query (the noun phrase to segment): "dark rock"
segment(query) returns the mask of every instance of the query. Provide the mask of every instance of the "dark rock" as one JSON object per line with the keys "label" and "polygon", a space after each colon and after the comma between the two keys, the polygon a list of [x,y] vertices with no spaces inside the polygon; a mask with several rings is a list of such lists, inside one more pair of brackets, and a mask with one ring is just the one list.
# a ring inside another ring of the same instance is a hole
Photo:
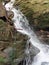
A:
{"label": "dark rock", "polygon": [[26,65],[26,61],[22,60],[18,65]]}
{"label": "dark rock", "polygon": [[42,62],[42,64],[40,65],[49,65],[49,62]]}
{"label": "dark rock", "polygon": [[27,44],[26,56],[27,54],[28,56],[27,51],[28,49],[29,51],[30,57],[32,55],[33,56],[37,55],[40,51],[39,49],[34,46],[29,42],[29,44]]}

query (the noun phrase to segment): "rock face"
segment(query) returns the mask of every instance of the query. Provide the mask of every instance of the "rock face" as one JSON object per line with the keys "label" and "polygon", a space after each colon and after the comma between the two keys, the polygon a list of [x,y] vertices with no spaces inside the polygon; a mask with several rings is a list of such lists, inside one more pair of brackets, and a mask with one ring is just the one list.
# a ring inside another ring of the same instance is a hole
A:
{"label": "rock face", "polygon": [[49,62],[42,62],[42,64],[40,65],[48,65],[49,63]]}
{"label": "rock face", "polygon": [[[3,53],[3,57],[5,57],[8,60],[9,57],[10,61],[9,62],[11,61],[11,56],[13,60],[12,60],[13,61],[14,59],[19,59],[20,61],[18,63],[24,58],[25,54],[24,52],[26,47],[27,39],[29,38],[26,35],[23,35],[15,30],[14,27],[10,26],[10,25],[2,20],[0,20],[0,50]],[[12,51],[13,49],[15,49],[15,51]],[[7,51],[9,51],[7,52]],[[12,50],[11,49],[12,49]],[[14,54],[13,53],[14,53]],[[6,55],[6,56],[5,56]],[[21,58],[21,59],[20,59]]]}

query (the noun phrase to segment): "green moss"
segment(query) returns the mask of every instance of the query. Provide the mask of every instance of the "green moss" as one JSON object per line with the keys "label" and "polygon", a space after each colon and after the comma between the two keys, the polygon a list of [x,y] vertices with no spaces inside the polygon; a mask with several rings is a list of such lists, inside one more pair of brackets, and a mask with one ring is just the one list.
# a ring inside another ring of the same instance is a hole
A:
{"label": "green moss", "polygon": [[5,61],[5,58],[4,58],[0,56],[0,63]]}

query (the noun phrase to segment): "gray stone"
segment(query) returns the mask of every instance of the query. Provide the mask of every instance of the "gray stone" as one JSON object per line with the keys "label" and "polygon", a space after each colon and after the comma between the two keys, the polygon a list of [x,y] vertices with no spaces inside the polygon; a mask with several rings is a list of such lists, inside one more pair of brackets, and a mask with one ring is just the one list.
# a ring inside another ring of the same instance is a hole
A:
{"label": "gray stone", "polygon": [[42,64],[40,65],[49,65],[49,62],[42,62]]}

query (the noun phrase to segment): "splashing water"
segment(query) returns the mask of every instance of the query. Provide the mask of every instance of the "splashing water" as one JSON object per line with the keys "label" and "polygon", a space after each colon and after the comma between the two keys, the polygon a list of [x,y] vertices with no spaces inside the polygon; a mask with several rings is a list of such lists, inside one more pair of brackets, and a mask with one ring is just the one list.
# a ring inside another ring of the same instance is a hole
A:
{"label": "splashing water", "polygon": [[[26,65],[49,65],[49,46],[45,44],[42,44],[38,39],[36,35],[31,29],[29,25],[28,21],[24,15],[23,16],[22,12],[20,12],[19,8],[17,11],[17,9],[13,7],[13,5],[15,1],[16,0],[11,0],[10,2],[5,5],[6,10],[14,12],[14,17],[11,19],[14,21],[14,25],[18,32],[20,32],[20,33],[28,35],[29,39],[30,37],[29,41],[32,45],[40,50],[40,51],[37,55],[36,53],[36,57],[35,55],[31,64],[29,64],[30,60],[30,54],[29,56],[28,61],[27,59]],[[25,53],[29,54],[31,53],[30,52],[28,48],[26,50],[27,52]],[[37,52],[36,50],[35,52]],[[20,30],[19,31],[19,29],[20,29]]]}

